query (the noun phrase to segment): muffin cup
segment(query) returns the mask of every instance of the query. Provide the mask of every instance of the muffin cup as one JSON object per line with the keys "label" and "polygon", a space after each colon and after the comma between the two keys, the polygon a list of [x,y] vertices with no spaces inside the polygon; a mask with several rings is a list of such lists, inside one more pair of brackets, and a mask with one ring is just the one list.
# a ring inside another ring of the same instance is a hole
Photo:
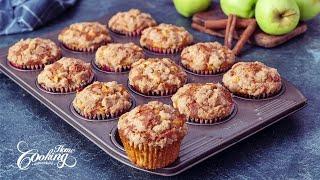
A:
{"label": "muffin cup", "polygon": [[173,48],[174,49],[170,48],[166,49],[153,47],[149,46],[145,46],[145,48],[151,51],[156,53],[169,54],[173,54],[181,52],[183,50],[184,46],[183,47]]}
{"label": "muffin cup", "polygon": [[195,74],[204,75],[214,75],[218,74],[223,73],[229,70],[231,68],[222,68],[215,70],[194,70],[187,66],[181,63],[184,68],[189,71]]}
{"label": "muffin cup", "polygon": [[100,70],[108,72],[125,72],[130,70],[131,68],[131,66],[123,66],[116,68],[112,68],[106,65],[100,66],[102,65],[97,65],[96,63],[96,65]]}
{"label": "muffin cup", "polygon": [[[25,70],[34,70],[43,69],[45,66],[45,64],[28,65],[20,65],[15,63],[9,62],[10,64],[11,65],[16,68],[18,69]],[[49,62],[48,64],[50,64]]]}
{"label": "muffin cup", "polygon": [[42,69],[46,66],[45,65],[51,64],[56,61],[60,59],[62,56],[61,51],[56,57],[52,58],[53,59],[44,64],[40,64],[26,65],[22,65],[11,62],[8,59],[9,64],[18,69],[25,70],[37,70]]}
{"label": "muffin cup", "polygon": [[206,119],[194,117],[187,117],[187,121],[190,123],[200,124],[207,125],[221,123],[226,121],[229,120],[234,117],[234,116],[237,112],[237,107],[235,103],[234,103],[231,108],[229,113],[225,114],[223,114],[223,116],[210,119]]}
{"label": "muffin cup", "polygon": [[133,104],[131,103],[132,104],[128,107],[124,107],[120,110],[119,111],[114,113],[98,114],[91,114],[82,112],[81,110],[74,106],[73,106],[76,112],[83,117],[87,119],[94,120],[102,120],[116,118],[128,111]]}
{"label": "muffin cup", "polygon": [[[63,43],[64,46],[70,50],[74,51],[83,52],[93,52],[99,47],[101,46],[96,45],[89,47],[85,48],[75,47],[77,46],[68,45]],[[102,43],[101,45],[103,45]]]}
{"label": "muffin cup", "polygon": [[109,27],[109,28],[112,32],[126,36],[133,37],[140,36],[142,34],[142,30],[139,30],[139,29],[132,32],[124,31],[119,30],[112,28]]}
{"label": "muffin cup", "polygon": [[124,136],[121,131],[119,131],[119,135],[122,142],[127,155],[130,161],[137,166],[146,169],[156,169],[165,167],[171,164],[178,158],[180,149],[181,141],[181,140],[176,141],[169,145],[167,145],[163,148],[150,146],[146,144],[134,145],[135,144],[129,142],[129,140],[125,137]]}
{"label": "muffin cup", "polygon": [[193,118],[189,117],[188,120],[188,122],[203,124],[213,124],[218,123],[224,121],[227,117],[231,115],[231,112],[228,116],[222,117],[218,117],[213,119],[209,119]]}
{"label": "muffin cup", "polygon": [[268,94],[267,93],[261,94],[257,96],[250,95],[242,93],[232,93],[235,95],[239,97],[245,98],[248,99],[254,99],[256,100],[269,98],[274,96],[278,94],[279,92],[280,94],[281,89],[272,93]]}
{"label": "muffin cup", "polygon": [[64,45],[63,46],[70,50],[80,52],[93,52],[99,48],[100,47],[107,44],[108,43],[112,41],[106,41],[96,44],[93,45],[89,47],[79,47],[67,44],[68,43],[60,42]]}
{"label": "muffin cup", "polygon": [[264,93],[256,96],[243,93],[234,92],[230,91],[228,87],[224,83],[223,85],[225,88],[229,90],[229,91],[230,92],[234,95],[240,98],[250,99],[255,100],[261,100],[274,97],[275,96],[279,94],[281,94],[282,91],[284,91],[285,87],[283,83],[282,83],[279,89],[275,90],[274,92],[268,93]]}
{"label": "muffin cup", "polygon": [[156,91],[144,91],[146,92],[141,91],[137,88],[134,86],[129,85],[131,86],[133,90],[137,91],[137,92],[147,96],[168,96],[173,95],[176,91],[177,93],[178,88],[173,88],[161,91],[160,90]]}
{"label": "muffin cup", "polygon": [[89,84],[94,80],[94,74],[92,74],[92,75],[88,81],[80,84],[81,85],[71,87],[67,87],[53,88],[46,87],[45,85],[41,84],[39,84],[40,87],[45,90],[49,92],[56,93],[67,93],[74,92],[78,91],[82,89]]}

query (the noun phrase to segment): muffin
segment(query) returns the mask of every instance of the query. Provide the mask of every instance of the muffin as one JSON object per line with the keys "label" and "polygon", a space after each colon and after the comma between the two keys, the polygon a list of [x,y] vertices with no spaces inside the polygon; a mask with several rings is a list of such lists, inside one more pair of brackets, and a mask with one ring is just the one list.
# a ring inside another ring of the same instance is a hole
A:
{"label": "muffin", "polygon": [[182,86],[184,87],[179,88],[177,92],[173,95],[171,99],[173,103],[173,107],[177,109],[180,113],[185,115],[189,121],[198,123],[205,124],[215,123],[225,119],[227,117],[232,113],[234,106],[234,102],[231,93],[225,88],[221,84],[207,83],[203,84],[197,83],[192,83]]}
{"label": "muffin", "polygon": [[144,56],[143,49],[133,43],[128,43],[124,44],[112,43],[114,44],[109,44],[105,46],[101,46],[97,51],[95,57],[95,63],[101,70],[114,72],[118,72],[125,71],[130,69],[132,64],[140,59],[145,57]]}
{"label": "muffin", "polygon": [[92,52],[98,48],[99,47],[108,43],[112,41],[112,40],[105,26],[97,22],[83,22],[79,23],[72,24],[68,27],[64,28],[60,33],[58,37],[59,41],[63,43],[63,45],[69,49],[76,51],[88,52]]}
{"label": "muffin", "polygon": [[154,26],[156,25],[156,21],[152,18],[150,14],[141,12],[140,10],[136,9],[130,9],[129,11],[125,12],[119,12],[116,14],[109,20],[108,25],[109,29],[113,31],[114,32],[122,34],[128,36],[137,36],[141,34],[142,30],[149,27]]}
{"label": "muffin", "polygon": [[195,73],[205,75],[210,75],[219,73],[227,71],[234,64],[235,60],[235,55],[231,50],[217,42],[206,42],[204,43],[198,43],[194,45],[187,47],[182,51],[181,56],[181,62],[184,67],[189,70]]}
{"label": "muffin", "polygon": [[185,84],[187,80],[187,76],[185,72],[181,68],[168,58],[150,58],[148,59],[141,59],[137,62],[133,63],[132,68],[129,73],[129,85],[136,91],[145,95],[152,95],[156,96],[161,95],[170,95],[176,92],[177,89]]}
{"label": "muffin", "polygon": [[193,36],[182,27],[174,26],[176,25],[166,24],[160,24],[160,25],[152,27],[146,28],[148,29],[143,30],[142,35],[140,41],[141,46],[146,48],[152,51],[160,53],[174,53],[179,52],[185,47],[189,45],[193,42]]}
{"label": "muffin", "polygon": [[146,169],[154,169],[166,167],[172,163],[178,158],[179,154],[181,141],[187,133],[187,128],[185,116],[181,114],[171,106],[162,103],[157,101],[152,101],[147,104],[141,105],[124,114],[119,118],[118,127],[119,136],[130,161],[139,167]]}
{"label": "muffin", "polygon": [[40,87],[48,91],[60,93],[71,92],[82,89],[83,87],[92,82],[94,75],[89,63],[86,63],[79,59],[64,57],[52,64],[46,65],[43,71],[37,76],[37,81]]}
{"label": "muffin", "polygon": [[42,69],[46,64],[50,64],[56,61],[61,58],[61,51],[59,47],[52,41],[48,39],[38,38],[29,38],[25,40],[23,40],[23,39],[11,46],[8,51],[8,56],[7,58],[10,64],[15,67],[20,69],[29,70]]}
{"label": "muffin", "polygon": [[239,62],[232,66],[232,67],[223,77],[223,84],[233,93],[240,96],[251,98],[264,98],[269,97],[276,94],[281,90],[282,84],[281,78],[279,74],[275,68],[271,68],[260,62]]}
{"label": "muffin", "polygon": [[73,101],[73,106],[76,111],[82,116],[89,119],[100,119],[113,118],[118,116],[129,110],[132,104],[131,97],[128,92],[124,86],[114,81],[110,82],[94,82],[93,84],[89,85],[79,92],[78,91],[75,98]]}

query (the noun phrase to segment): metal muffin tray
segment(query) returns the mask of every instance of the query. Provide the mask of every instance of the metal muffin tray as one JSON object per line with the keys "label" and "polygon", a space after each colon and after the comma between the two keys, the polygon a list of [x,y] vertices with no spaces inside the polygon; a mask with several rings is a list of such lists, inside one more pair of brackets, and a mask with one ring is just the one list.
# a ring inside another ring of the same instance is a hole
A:
{"label": "metal muffin tray", "polygon": [[[236,105],[232,114],[224,121],[218,124],[210,125],[202,125],[194,123],[188,123],[189,130],[182,142],[179,157],[174,163],[164,168],[153,170],[146,170],[135,166],[128,160],[118,135],[117,126],[117,119],[111,119],[107,121],[89,121],[77,114],[72,107],[71,103],[75,96],[75,93],[61,94],[56,94],[48,93],[38,87],[36,81],[37,76],[41,70],[31,71],[18,70],[10,65],[7,60],[8,47],[0,50],[0,67],[2,72],[55,113],[98,146],[108,154],[121,162],[134,168],[150,173],[165,176],[171,176],[176,175],[184,171],[227,148],[271,125],[291,114],[299,110],[306,105],[306,98],[290,83],[284,79],[282,91],[277,95],[268,99],[254,100],[234,96]],[[95,80],[100,81],[116,81],[126,86],[134,99],[134,106],[146,103],[155,99],[171,105],[170,97],[149,97],[141,95],[133,91],[128,85],[128,72],[120,73],[109,73],[103,72],[96,67],[93,62],[95,53],[91,53],[75,52],[67,49],[57,41],[58,32],[54,32],[42,37],[51,39],[61,47],[63,56],[79,58],[87,62],[91,62],[95,75]],[[188,72],[188,82],[221,82],[223,74],[210,76],[198,75]],[[131,38],[110,32],[114,42],[133,42],[139,45],[139,37]],[[145,50],[146,57],[169,57],[179,64],[179,54],[170,55],[158,54]],[[104,24],[111,15],[107,15],[97,20]]]}

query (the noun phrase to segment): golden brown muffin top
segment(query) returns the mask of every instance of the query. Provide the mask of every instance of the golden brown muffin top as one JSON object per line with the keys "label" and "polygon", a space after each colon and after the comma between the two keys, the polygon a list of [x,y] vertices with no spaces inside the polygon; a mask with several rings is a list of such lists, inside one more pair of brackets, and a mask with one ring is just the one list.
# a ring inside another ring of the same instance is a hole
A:
{"label": "golden brown muffin top", "polygon": [[58,37],[59,40],[65,44],[74,46],[80,48],[89,48],[93,46],[95,46],[99,44],[103,44],[111,41],[111,38],[107,30],[106,26],[101,24],[98,22],[82,22],[80,23],[76,23],[72,24],[68,27],[64,28],[60,33]]}
{"label": "golden brown muffin top", "polygon": [[225,46],[224,46],[217,42],[207,42],[203,43],[198,43],[194,45],[184,48],[184,49],[181,54],[181,61],[184,66],[193,70],[200,71],[218,71],[222,69],[227,69],[231,67],[235,61],[235,56],[233,52]]}
{"label": "golden brown muffin top", "polygon": [[79,92],[78,91],[75,98],[73,101],[73,106],[85,114],[95,115],[100,114],[115,114],[125,110],[129,109],[131,105],[131,99],[130,95],[124,86],[114,81],[110,82],[98,82],[96,81]]}
{"label": "golden brown muffin top", "polygon": [[136,146],[143,145],[147,145],[155,147],[160,147],[162,148],[175,142],[182,139],[187,133],[187,129],[186,120],[185,116],[181,114],[175,109],[172,106],[164,104],[161,102],[156,101],[152,101],[146,104],[138,106],[129,112],[122,115],[119,119],[118,124],[118,128],[124,135],[129,141],[130,145]]}
{"label": "golden brown muffin top", "polygon": [[37,79],[39,84],[44,86],[48,88],[61,88],[74,87],[78,87],[82,84],[86,83],[92,79],[94,74],[90,66],[90,63],[86,63],[80,59],[64,57],[52,64],[48,65],[46,65],[43,71],[39,74]]}
{"label": "golden brown muffin top", "polygon": [[130,32],[141,31],[146,28],[149,27],[154,26],[156,25],[156,21],[152,18],[150,14],[141,12],[140,10],[136,9],[130,9],[129,11],[123,12],[119,12],[116,14],[109,20],[108,25],[110,29],[120,32]]}
{"label": "golden brown muffin top", "polygon": [[192,43],[193,41],[193,37],[189,32],[184,29],[186,28],[176,26],[171,24],[163,24],[163,23],[157,26],[146,28],[142,33],[142,35],[140,40],[140,44],[145,47],[151,46],[149,47],[151,47],[163,49],[174,49],[183,47],[188,45]]}
{"label": "golden brown muffin top", "polygon": [[265,94],[272,94],[280,90],[282,84],[280,75],[276,69],[269,67],[262,63],[257,61],[255,62],[241,62],[234,64],[230,70],[223,76],[223,83],[231,92],[235,93],[244,94],[252,96],[259,96]]}
{"label": "golden brown muffin top", "polygon": [[61,51],[59,47],[52,41],[48,39],[38,38],[29,38],[25,40],[22,39],[9,48],[8,55],[8,59],[11,63],[21,65],[41,65],[51,63],[57,60],[61,57]]}
{"label": "golden brown muffin top", "polygon": [[121,43],[110,43],[105,46],[101,46],[97,51],[95,57],[95,63],[100,67],[106,66],[113,70],[117,69],[121,69],[121,67],[125,67],[130,66],[135,62],[144,57],[143,49],[133,43],[119,44]]}
{"label": "golden brown muffin top", "polygon": [[151,58],[147,59],[141,59],[133,64],[131,69],[129,73],[129,84],[141,92],[160,91],[165,91],[169,89],[175,89],[181,87],[185,83],[187,79],[187,75],[182,69],[182,68],[177,65],[171,60],[168,58]]}
{"label": "golden brown muffin top", "polygon": [[185,115],[189,118],[198,119],[209,120],[222,118],[226,117],[231,114],[233,107],[234,103],[230,92],[220,84],[208,83],[203,84],[197,83],[191,83],[185,85],[178,90],[176,94],[172,96],[173,107],[179,110],[179,112]]}

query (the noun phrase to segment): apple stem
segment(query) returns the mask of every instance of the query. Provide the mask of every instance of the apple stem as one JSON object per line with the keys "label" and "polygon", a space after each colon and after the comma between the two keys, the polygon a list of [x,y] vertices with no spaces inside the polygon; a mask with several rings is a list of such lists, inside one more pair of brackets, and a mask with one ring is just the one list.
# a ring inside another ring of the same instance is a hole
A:
{"label": "apple stem", "polygon": [[287,11],[280,16],[282,17],[287,17],[291,16],[296,15],[296,12],[294,11]]}

